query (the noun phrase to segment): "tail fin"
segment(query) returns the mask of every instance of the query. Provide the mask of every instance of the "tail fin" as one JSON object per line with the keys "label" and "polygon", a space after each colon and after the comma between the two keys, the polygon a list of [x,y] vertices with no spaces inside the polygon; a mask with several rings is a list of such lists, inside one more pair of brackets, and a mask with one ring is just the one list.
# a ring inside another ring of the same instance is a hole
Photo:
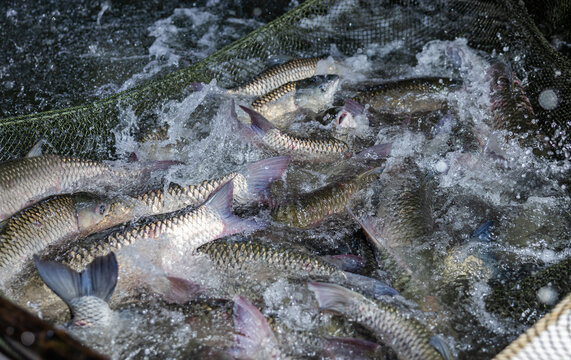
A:
{"label": "tail fin", "polygon": [[345,272],[345,275],[347,279],[347,284],[357,289],[362,292],[366,295],[374,298],[378,298],[386,295],[393,296],[399,294],[396,290],[388,285],[382,281],[362,275]]}
{"label": "tail fin", "polygon": [[365,149],[359,153],[355,155],[354,159],[361,160],[375,160],[387,158],[390,155],[392,144],[388,143],[383,144],[378,144]]}
{"label": "tail fin", "polygon": [[114,253],[113,252],[105,256],[98,257],[85,268],[80,274],[62,264],[50,261],[43,261],[34,255],[34,261],[39,274],[48,287],[68,305],[72,299],[84,296],[96,296],[108,302],[112,295],[117,283],[118,271],[118,264]]}
{"label": "tail fin", "polygon": [[230,235],[244,231],[253,231],[258,230],[267,226],[267,223],[241,219],[232,213],[233,187],[234,187],[232,179],[225,184],[209,196],[203,206],[207,206],[219,214],[224,224],[223,232],[219,235],[220,237]]}
{"label": "tail fin", "polygon": [[365,297],[357,293],[338,285],[319,282],[311,282],[307,285],[309,289],[314,292],[320,308],[335,311],[341,313],[346,313],[351,305],[357,300]]}
{"label": "tail fin", "polygon": [[235,295],[233,299],[234,303],[233,314],[235,331],[240,334],[235,336],[236,345],[229,351],[234,358],[261,358],[262,353],[269,355],[279,351],[277,341],[268,323],[258,309],[247,300],[239,295]]}
{"label": "tail fin", "polygon": [[243,175],[246,179],[249,196],[253,198],[260,198],[265,199],[269,198],[269,185],[274,181],[281,178],[290,161],[290,158],[286,156],[282,156],[278,157],[274,157],[262,160],[248,165],[246,170]]}
{"label": "tail fin", "polygon": [[250,116],[251,122],[251,127],[254,132],[257,136],[263,137],[266,132],[272,129],[276,129],[274,125],[257,112],[244,106],[239,106]]}

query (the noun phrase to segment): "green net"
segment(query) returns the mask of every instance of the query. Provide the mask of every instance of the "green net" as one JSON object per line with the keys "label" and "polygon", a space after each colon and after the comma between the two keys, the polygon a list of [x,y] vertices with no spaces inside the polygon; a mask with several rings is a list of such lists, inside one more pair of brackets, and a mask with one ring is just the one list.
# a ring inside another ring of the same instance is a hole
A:
{"label": "green net", "polygon": [[[551,46],[530,17],[524,3],[517,1],[408,1],[350,0],[309,0],[277,19],[189,67],[153,81],[90,104],[77,107],[9,118],[0,120],[0,160],[21,157],[40,139],[49,139],[55,150],[61,154],[97,158],[114,158],[114,137],[110,131],[119,122],[120,108],[131,109],[140,118],[152,117],[154,111],[163,101],[181,98],[190,93],[194,82],[208,82],[215,78],[221,87],[231,87],[247,80],[267,67],[268,58],[275,55],[297,57],[328,55],[333,46],[343,54],[351,55],[371,44],[385,45],[398,39],[404,49],[419,50],[430,40],[451,40],[457,37],[466,37],[470,46],[490,53],[503,54],[517,75],[524,80],[525,89],[539,121],[523,125],[536,133],[540,131],[548,137],[559,158],[567,156],[569,145],[568,133],[571,109],[571,61]],[[529,0],[528,7],[549,15],[553,22],[543,21],[548,32],[556,28],[569,17],[570,1],[555,4],[548,10]],[[556,106],[543,107],[539,97],[548,90],[557,97]]]}

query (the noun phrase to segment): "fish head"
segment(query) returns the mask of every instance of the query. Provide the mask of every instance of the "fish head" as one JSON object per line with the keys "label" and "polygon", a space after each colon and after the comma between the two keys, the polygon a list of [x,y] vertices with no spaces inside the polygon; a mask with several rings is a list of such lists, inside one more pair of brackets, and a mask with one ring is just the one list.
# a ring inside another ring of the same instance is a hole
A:
{"label": "fish head", "polygon": [[116,199],[91,199],[76,202],[76,209],[78,229],[85,235],[106,229],[126,221],[130,220],[131,207],[127,201]]}
{"label": "fish head", "polygon": [[333,103],[335,93],[337,92],[340,82],[340,78],[336,75],[328,75],[326,76],[317,76],[313,78],[305,80],[299,83],[296,95],[296,104],[301,108],[305,108],[317,112],[321,111]]}

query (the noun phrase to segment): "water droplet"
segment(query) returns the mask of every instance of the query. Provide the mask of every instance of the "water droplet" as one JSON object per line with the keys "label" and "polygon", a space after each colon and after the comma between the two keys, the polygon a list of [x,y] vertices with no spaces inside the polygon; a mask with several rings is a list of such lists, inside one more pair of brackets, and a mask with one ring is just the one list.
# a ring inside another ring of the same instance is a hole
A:
{"label": "water droplet", "polygon": [[541,92],[538,99],[540,106],[547,110],[552,110],[556,108],[558,104],[558,97],[554,90],[550,89],[546,89]]}

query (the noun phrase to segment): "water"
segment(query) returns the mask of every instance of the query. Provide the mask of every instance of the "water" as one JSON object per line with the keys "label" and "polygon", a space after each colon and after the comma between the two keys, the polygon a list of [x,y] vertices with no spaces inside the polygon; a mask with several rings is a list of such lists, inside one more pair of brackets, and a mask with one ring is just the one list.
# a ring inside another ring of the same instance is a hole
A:
{"label": "water", "polygon": [[[381,119],[382,125],[361,117],[355,130],[341,135],[357,150],[373,144],[392,143],[392,154],[385,164],[388,175],[410,157],[422,175],[417,180],[429,184],[430,210],[434,223],[431,233],[417,239],[401,253],[417,277],[424,280],[426,289],[413,289],[422,301],[404,300],[399,304],[443,337],[459,358],[491,358],[527,326],[487,311],[484,298],[496,284],[514,281],[526,274],[569,257],[569,230],[571,219],[568,184],[569,164],[538,157],[530,150],[491,126],[489,56],[470,48],[464,40],[429,42],[420,53],[408,54],[400,41],[368,47],[351,56],[342,58],[336,48],[330,50],[340,63],[342,86],[335,99],[340,106],[363,82],[423,76],[451,77],[463,80],[462,88],[445,95],[449,110],[412,119],[400,114]],[[4,11],[2,37],[7,40],[0,76],[2,90],[1,117],[79,104],[121,91],[196,61],[253,30],[277,14],[273,9],[251,8],[262,13],[255,18],[247,11],[210,1],[206,4],[123,5],[104,1],[86,8],[10,4]],[[187,164],[168,173],[165,179],[182,185],[193,184],[234,171],[244,164],[268,157],[268,152],[251,144],[238,131],[230,116],[231,99],[213,82],[184,99],[165,103],[157,112],[158,126],[166,128],[167,138],[140,142],[138,138],[155,129],[142,127],[130,108],[122,108],[120,123],[114,130],[119,154],[136,153],[141,160],[176,159]],[[232,318],[218,307],[200,308],[197,303],[176,307],[148,295],[137,295],[138,288],[118,289],[110,306],[117,311],[120,331],[110,334],[110,342],[97,343],[98,331],[75,333],[84,342],[117,358],[137,358],[201,356],[224,356],[224,349],[233,345]],[[265,316],[275,318],[281,340],[293,331],[341,336],[359,336],[373,341],[371,334],[334,316],[318,312],[314,298],[303,283],[285,279],[267,279],[260,273],[240,279],[239,284],[217,272],[208,259],[188,257],[169,267],[169,275],[183,278],[203,286],[203,297],[230,297],[237,290],[260,305]],[[339,214],[308,230],[290,229],[275,223],[254,237],[267,243],[278,242],[318,254],[356,253],[365,257],[364,234],[347,214]],[[297,164],[290,166],[282,182],[272,189],[278,198],[311,191],[349,173],[344,163],[330,166]],[[152,244],[142,244],[122,252],[130,271],[145,274],[137,280],[162,290],[164,269],[157,266]],[[374,216],[383,195],[384,181],[392,181],[389,175],[361,191],[349,205],[360,216]],[[300,116],[290,129],[294,133],[335,133],[335,121]],[[68,309],[62,305],[45,308],[35,300],[26,304],[45,317],[62,322]],[[470,237],[471,232],[490,219],[495,221],[491,243],[486,243]],[[463,123],[478,141],[468,150],[457,139],[456,127]],[[302,340],[288,344],[294,354],[316,355]],[[546,288],[537,293],[542,301],[552,303],[564,296]],[[269,220],[268,209],[241,210],[262,220]],[[392,274],[377,266],[370,275],[390,281]],[[414,61],[399,64],[393,60],[397,51]],[[551,107],[554,101],[547,92],[542,102]],[[413,121],[427,125],[430,131],[418,130]],[[459,267],[467,259],[473,260],[471,269]],[[15,31],[36,23],[29,33]]]}

